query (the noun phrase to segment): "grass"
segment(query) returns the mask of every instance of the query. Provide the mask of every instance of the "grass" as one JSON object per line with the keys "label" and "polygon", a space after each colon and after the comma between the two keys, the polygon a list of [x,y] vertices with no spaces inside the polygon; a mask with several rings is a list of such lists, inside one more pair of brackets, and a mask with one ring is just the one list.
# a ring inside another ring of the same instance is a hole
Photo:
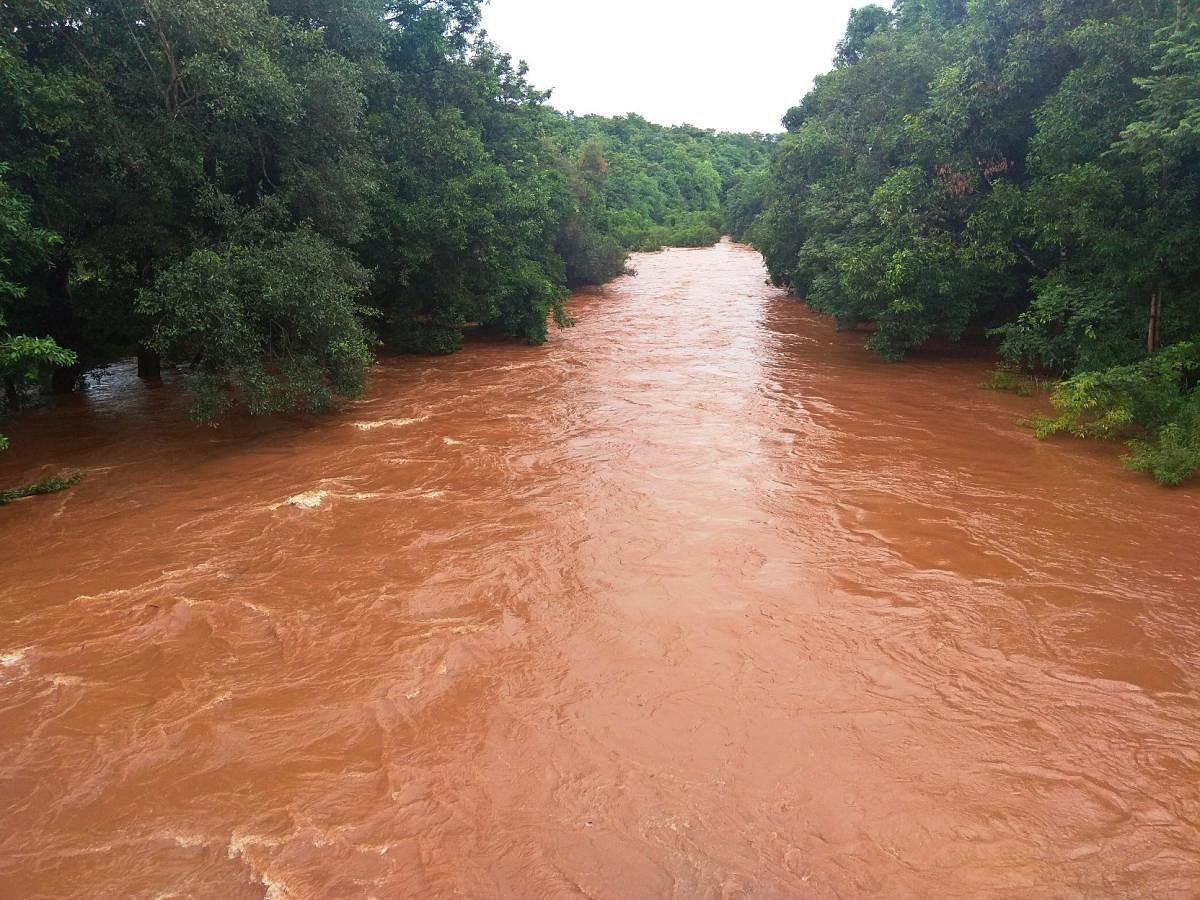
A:
{"label": "grass", "polygon": [[17,488],[0,491],[0,506],[4,506],[17,500],[33,496],[43,495],[55,493],[68,489],[82,480],[85,475],[80,472],[73,473],[63,473],[45,478],[37,482]]}
{"label": "grass", "polygon": [[1055,383],[1048,379],[1039,378],[1008,367],[999,367],[994,372],[990,380],[982,385],[985,389],[1011,392],[1023,397],[1030,397],[1037,393],[1046,391]]}

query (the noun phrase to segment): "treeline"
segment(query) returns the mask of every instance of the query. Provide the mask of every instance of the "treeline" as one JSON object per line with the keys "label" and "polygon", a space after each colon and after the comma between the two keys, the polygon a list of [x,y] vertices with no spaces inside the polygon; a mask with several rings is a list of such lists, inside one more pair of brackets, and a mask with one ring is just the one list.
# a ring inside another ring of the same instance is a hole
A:
{"label": "treeline", "polygon": [[726,203],[735,187],[750,173],[760,171],[767,164],[775,136],[721,133],[689,126],[661,127],[635,115],[613,118],[567,115],[560,120],[556,130],[563,147],[574,156],[589,173],[602,173],[605,214],[598,227],[632,250],[656,250],[666,246],[686,247],[705,246],[716,243],[729,227]]}
{"label": "treeline", "polygon": [[12,406],[39,362],[55,366],[56,387],[69,390],[85,370],[137,351],[147,373],[163,360],[189,365],[198,418],[211,418],[235,401],[258,413],[297,407],[317,409],[361,389],[376,337],[413,349],[450,350],[469,320],[536,342],[544,338],[547,315],[562,317],[566,263],[555,249],[561,223],[578,204],[563,161],[544,138],[542,98],[495,48],[473,37],[479,11],[475,2],[288,0],[13,0],[0,11],[0,161],[4,162],[6,316],[8,333],[37,336],[39,341],[6,338],[2,373]]}
{"label": "treeline", "polygon": [[1054,397],[1060,415],[1039,422],[1039,431],[1132,438],[1129,465],[1176,484],[1200,468],[1200,72],[1200,16],[1191,0],[996,0],[898,0],[891,11],[872,5],[854,11],[832,69],[791,112],[769,170],[743,180],[730,205],[730,221],[764,252],[772,277],[844,328],[870,326],[869,347],[891,360],[936,339],[956,340],[968,333],[990,334],[1009,365],[1062,376]]}
{"label": "treeline", "polygon": [[18,408],[45,382],[70,391],[88,370],[137,353],[142,374],[153,375],[163,363],[184,365],[197,419],[210,420],[237,403],[257,414],[295,408],[317,410],[360,392],[377,346],[417,352],[453,352],[471,323],[536,344],[546,339],[548,319],[566,325],[567,287],[602,282],[623,271],[628,248],[718,239],[722,175],[762,161],[764,141],[686,129],[663,129],[637,119],[574,119],[556,113],[516,66],[478,31],[480,0],[10,0],[0,6],[0,371],[5,409]]}

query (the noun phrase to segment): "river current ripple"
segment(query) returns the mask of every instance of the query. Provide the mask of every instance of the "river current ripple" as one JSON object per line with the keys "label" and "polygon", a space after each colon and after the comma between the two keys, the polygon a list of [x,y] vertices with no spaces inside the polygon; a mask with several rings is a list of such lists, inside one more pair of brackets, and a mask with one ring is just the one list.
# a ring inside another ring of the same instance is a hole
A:
{"label": "river current ripple", "polygon": [[576,325],[537,349],[477,339],[455,357],[383,361],[366,398],[326,417],[231,421],[218,431],[188,426],[176,387],[146,388],[119,366],[78,398],[10,424],[14,447],[0,462],[6,485],[75,465],[90,473],[74,490],[0,509],[0,897],[738,897],[1197,896],[1200,887],[1200,492],[1163,490],[1119,468],[1113,447],[1036,440],[1018,424],[1034,402],[980,389],[988,366],[967,355],[928,354],[890,367],[767,284],[759,255],[730,243],[634,258],[638,274],[571,299]]}

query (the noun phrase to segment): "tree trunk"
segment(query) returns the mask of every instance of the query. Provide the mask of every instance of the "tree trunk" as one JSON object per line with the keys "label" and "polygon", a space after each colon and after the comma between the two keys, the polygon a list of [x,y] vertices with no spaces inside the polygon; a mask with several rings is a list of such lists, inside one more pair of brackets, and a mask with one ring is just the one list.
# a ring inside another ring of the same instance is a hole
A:
{"label": "tree trunk", "polygon": [[51,389],[54,394],[65,394],[72,393],[80,386],[84,372],[83,366],[77,364],[69,366],[56,368],[53,372],[51,378]]}
{"label": "tree trunk", "polygon": [[1159,348],[1159,330],[1162,307],[1162,290],[1160,285],[1155,285],[1152,290],[1149,319],[1147,333],[1147,354],[1153,354]]}
{"label": "tree trunk", "polygon": [[[76,337],[78,327],[74,313],[70,282],[73,260],[68,253],[63,253],[53,261],[47,273],[47,297],[51,320],[51,334],[61,346],[72,348],[79,347]],[[84,369],[80,364],[55,369],[51,377],[51,390],[57,394],[71,393],[80,385]]]}
{"label": "tree trunk", "polygon": [[158,379],[161,375],[161,360],[159,354],[153,349],[144,345],[139,345],[137,357],[137,373],[139,378],[146,379]]}
{"label": "tree trunk", "polygon": [[[142,379],[158,379],[161,374],[161,360],[157,351],[151,346],[152,330],[148,323],[143,323],[139,315],[138,320],[143,326],[143,337],[137,345],[137,376]],[[153,284],[155,274],[153,260],[149,246],[140,255],[137,262],[138,282],[140,287],[147,288]]]}

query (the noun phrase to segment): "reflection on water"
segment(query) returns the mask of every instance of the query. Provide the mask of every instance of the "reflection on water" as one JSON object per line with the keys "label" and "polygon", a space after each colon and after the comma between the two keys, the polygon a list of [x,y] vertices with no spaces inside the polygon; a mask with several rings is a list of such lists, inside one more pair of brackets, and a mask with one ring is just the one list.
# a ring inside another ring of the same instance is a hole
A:
{"label": "reflection on water", "polygon": [[1111,447],[1037,442],[1016,424],[1030,402],[977,389],[986,366],[960,356],[886,366],[766,285],[758,255],[730,244],[637,258],[638,275],[571,301],[579,325],[538,349],[481,341],[453,358],[395,360],[378,367],[369,397],[334,417],[232,422],[217,432],[180,421],[187,402],[170,385],[151,393],[119,368],[96,390],[14,424],[14,449],[0,463],[4,484],[72,465],[93,470],[77,489],[0,510],[0,896],[202,896],[475,896],[1194,895],[1200,891],[1200,542],[1197,491],[1165,492],[1117,467]]}

